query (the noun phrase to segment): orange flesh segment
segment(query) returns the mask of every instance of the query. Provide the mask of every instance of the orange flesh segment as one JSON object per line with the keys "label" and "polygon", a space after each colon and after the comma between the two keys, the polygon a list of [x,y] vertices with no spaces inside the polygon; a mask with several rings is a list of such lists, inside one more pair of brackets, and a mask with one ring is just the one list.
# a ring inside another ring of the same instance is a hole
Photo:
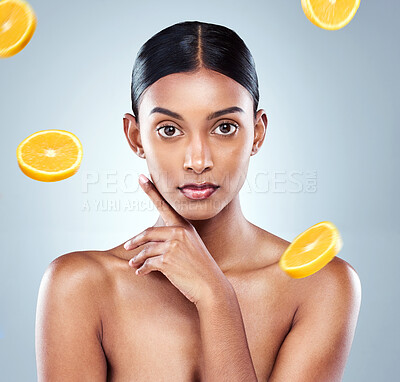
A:
{"label": "orange flesh segment", "polygon": [[[24,145],[22,148],[22,156],[25,163],[39,170],[51,172],[58,171],[70,168],[75,163],[79,153],[78,149],[72,138],[54,133],[46,133],[48,134],[35,136],[29,141],[29,145]],[[60,146],[60,139],[64,142]]]}
{"label": "orange flesh segment", "polygon": [[344,20],[346,20],[353,11],[353,9],[356,3],[356,0],[338,0],[334,1],[320,0],[310,0],[310,4],[312,8],[315,15],[318,19],[326,24],[335,25],[340,23]]}

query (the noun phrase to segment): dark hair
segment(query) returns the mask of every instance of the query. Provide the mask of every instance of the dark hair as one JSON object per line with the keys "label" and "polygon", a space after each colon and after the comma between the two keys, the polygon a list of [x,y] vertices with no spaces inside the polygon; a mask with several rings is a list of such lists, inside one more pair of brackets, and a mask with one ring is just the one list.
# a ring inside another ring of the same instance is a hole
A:
{"label": "dark hair", "polygon": [[243,40],[232,30],[224,26],[196,21],[185,21],[170,26],[162,30],[149,39],[140,49],[137,55],[132,72],[131,92],[132,108],[135,118],[139,124],[138,109],[141,95],[147,88],[161,78],[170,74],[184,72],[195,72],[202,67],[221,73],[233,79],[247,89],[253,98],[254,118],[255,118],[259,100],[258,80],[253,57]]}

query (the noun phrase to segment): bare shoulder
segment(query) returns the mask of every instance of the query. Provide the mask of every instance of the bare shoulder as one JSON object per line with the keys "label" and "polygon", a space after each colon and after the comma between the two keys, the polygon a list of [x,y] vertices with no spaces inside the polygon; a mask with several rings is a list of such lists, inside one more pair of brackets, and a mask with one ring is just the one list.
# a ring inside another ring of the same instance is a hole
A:
{"label": "bare shoulder", "polygon": [[[361,292],[361,284],[360,279],[354,267],[340,257],[335,256],[326,266],[314,274],[302,279],[292,279],[282,272],[278,272],[285,276],[286,280],[291,281],[296,287],[301,287],[309,290],[312,295],[319,291],[334,288],[339,292],[346,293],[352,292],[354,293]],[[291,242],[284,239],[267,231],[260,229],[262,233],[263,243],[265,249],[272,264],[278,267],[278,263],[281,257]]]}
{"label": "bare shoulder", "polygon": [[89,320],[93,320],[92,324],[96,326],[99,331],[101,326],[101,316],[107,302],[107,298],[112,288],[112,265],[115,258],[106,251],[76,251],[61,255],[53,260],[47,267],[42,278],[39,291],[39,298],[43,300],[55,302],[58,304],[65,303],[66,308],[71,305],[70,301],[75,300],[74,304],[81,302],[81,309],[87,313],[82,316]]}
{"label": "bare shoulder", "polygon": [[75,285],[81,288],[88,288],[95,283],[98,287],[100,281],[104,281],[107,276],[105,261],[106,252],[101,251],[75,251],[60,256],[56,258],[50,263],[45,272],[44,277],[53,279],[53,282],[61,282],[65,287]]}
{"label": "bare shoulder", "polygon": [[104,296],[110,282],[109,272],[107,272],[106,259],[107,253],[100,251],[77,251],[64,254],[54,259],[47,267],[42,278],[39,293],[39,305],[50,304],[60,304],[65,303],[65,308],[72,305],[70,301],[74,300],[74,304],[81,303],[79,308],[87,313],[82,316],[91,319],[95,318],[94,323],[100,331],[100,318],[101,306],[104,300]]}
{"label": "bare shoulder", "polygon": [[296,374],[296,381],[341,381],[355,332],[361,301],[361,285],[359,277],[353,267],[346,261],[336,256],[327,265],[317,272],[307,277],[299,279],[291,279],[288,275],[286,278],[292,292],[296,296],[297,306],[290,330],[282,343],[271,374],[268,381],[276,381],[289,380]]}
{"label": "bare shoulder", "polygon": [[120,246],[112,249],[103,251],[97,250],[92,250],[76,251],[64,254],[54,259],[48,266],[42,278],[41,289],[51,290],[54,294],[58,293],[64,296],[68,294],[70,298],[74,297],[79,298],[83,301],[87,299],[87,303],[84,307],[88,309],[92,308],[98,310],[100,317],[106,306],[109,298],[113,298],[112,294],[121,275],[129,271],[128,260],[123,259],[121,253],[123,253]]}
{"label": "bare shoulder", "polygon": [[103,253],[95,251],[79,251],[65,254],[58,257],[49,264],[43,275],[38,294],[35,329],[35,343],[38,379],[42,381],[99,380],[106,380],[106,362],[101,343],[103,334],[102,317],[102,311],[106,300],[103,295],[106,290],[109,277],[104,264]]}
{"label": "bare shoulder", "polygon": [[275,274],[274,285],[279,286],[281,291],[287,290],[296,307],[296,319],[307,314],[309,312],[319,308],[324,309],[327,305],[334,304],[348,304],[348,308],[355,311],[359,308],[361,301],[361,281],[354,267],[346,261],[341,258],[336,256],[324,267],[314,274],[304,278],[298,279],[293,279],[281,270],[278,264],[281,256],[291,243],[284,239],[264,230],[262,234],[266,256],[266,264],[271,265],[266,268],[270,278]]}
{"label": "bare shoulder", "polygon": [[338,312],[344,315],[352,311],[354,315],[358,315],[361,302],[361,282],[356,270],[347,262],[336,255],[326,266],[314,274],[303,279],[300,279],[303,285],[303,296],[297,313],[295,319],[299,319],[316,310],[334,309],[335,306]]}
{"label": "bare shoulder", "polygon": [[308,277],[311,287],[316,288],[319,284],[319,290],[334,290],[338,293],[344,294],[351,293],[361,292],[361,284],[360,279],[356,271],[348,262],[337,256],[335,256],[326,266],[314,274]]}

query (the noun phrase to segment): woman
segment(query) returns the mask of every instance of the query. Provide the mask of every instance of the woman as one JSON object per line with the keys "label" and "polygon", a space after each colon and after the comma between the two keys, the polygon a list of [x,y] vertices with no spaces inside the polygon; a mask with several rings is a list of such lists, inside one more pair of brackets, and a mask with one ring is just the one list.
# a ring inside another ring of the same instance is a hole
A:
{"label": "woman", "polygon": [[63,255],[54,260],[45,272],[39,292],[36,326],[36,348],[39,381],[319,381],[341,381],[354,334],[360,305],[361,288],[357,274],[349,264],[337,257],[315,275],[302,279],[291,279],[278,268],[279,258],[290,243],[250,223],[243,215],[238,194],[246,177],[250,157],[258,152],[265,138],[267,119],[264,109],[257,110],[259,97],[257,76],[252,56],[242,39],[232,30],[218,25],[191,21],[176,24],[159,32],[144,44],[137,55],[132,77],[132,114],[124,114],[123,126],[129,145],[138,156],[146,159],[150,177],[141,187],[158,209],[160,215],[156,223],[127,242],[107,251],[80,251]]}

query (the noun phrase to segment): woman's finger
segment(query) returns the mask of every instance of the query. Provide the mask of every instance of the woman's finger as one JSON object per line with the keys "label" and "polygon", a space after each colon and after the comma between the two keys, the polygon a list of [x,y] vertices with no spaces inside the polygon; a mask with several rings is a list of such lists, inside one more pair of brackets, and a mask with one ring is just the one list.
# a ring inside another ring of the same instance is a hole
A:
{"label": "woman's finger", "polygon": [[135,273],[138,275],[143,275],[148,273],[154,270],[160,271],[164,270],[162,269],[163,261],[163,255],[157,255],[159,256],[148,257],[140,268],[137,269]]}
{"label": "woman's finger", "polygon": [[124,245],[125,250],[131,250],[136,248],[139,246],[149,242],[160,242],[173,239],[183,239],[185,235],[185,228],[180,226],[163,226],[159,227],[150,227],[146,229],[128,241]]}
{"label": "woman's finger", "polygon": [[[187,221],[173,209],[165,199],[164,199],[155,186],[149,179],[140,173],[139,182],[142,188],[150,198],[158,210],[163,220],[167,226],[170,226],[182,224]],[[145,180],[143,183],[141,179]]]}
{"label": "woman's finger", "polygon": [[139,252],[136,256],[129,260],[129,265],[132,266],[138,266],[144,262],[149,258],[152,257],[164,254],[167,250],[168,250],[169,246],[166,242],[158,242],[160,243],[155,243],[147,244],[145,248]]}

